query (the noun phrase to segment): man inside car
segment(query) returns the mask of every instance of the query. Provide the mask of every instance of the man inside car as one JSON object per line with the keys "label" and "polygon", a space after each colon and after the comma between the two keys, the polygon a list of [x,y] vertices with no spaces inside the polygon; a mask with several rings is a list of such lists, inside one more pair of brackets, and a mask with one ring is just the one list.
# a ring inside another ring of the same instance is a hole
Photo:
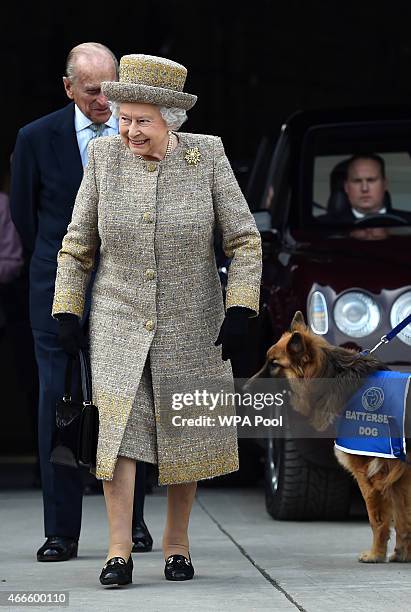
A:
{"label": "man inside car", "polygon": [[321,216],[318,220],[323,223],[358,224],[371,217],[375,220],[377,215],[381,215],[401,224],[410,223],[410,217],[409,213],[392,209],[390,196],[387,190],[387,182],[384,159],[377,154],[371,154],[356,155],[338,164],[331,173],[330,181],[331,185],[331,192],[327,207],[328,211],[326,215]]}
{"label": "man inside car", "polygon": [[387,214],[387,208],[384,201],[387,186],[387,181],[385,171],[385,161],[379,156],[373,154],[365,157],[359,156],[354,156],[347,162],[347,176],[343,186],[352,210],[347,210],[348,220],[363,219],[366,215]]}

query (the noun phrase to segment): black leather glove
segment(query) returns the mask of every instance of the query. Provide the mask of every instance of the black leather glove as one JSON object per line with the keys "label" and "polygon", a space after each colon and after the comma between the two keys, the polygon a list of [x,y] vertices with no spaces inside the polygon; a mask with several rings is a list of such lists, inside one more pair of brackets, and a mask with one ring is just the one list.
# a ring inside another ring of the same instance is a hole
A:
{"label": "black leather glove", "polygon": [[59,324],[58,333],[58,340],[63,350],[68,354],[72,356],[76,356],[80,348],[85,348],[87,345],[87,341],[80,325],[80,320],[76,315],[69,313],[61,313],[56,315]]}
{"label": "black leather glove", "polygon": [[253,312],[252,310],[244,307],[231,307],[227,310],[225,318],[221,326],[215,345],[216,346],[222,345],[222,359],[225,361],[232,358],[239,352],[243,351],[248,329],[248,319]]}

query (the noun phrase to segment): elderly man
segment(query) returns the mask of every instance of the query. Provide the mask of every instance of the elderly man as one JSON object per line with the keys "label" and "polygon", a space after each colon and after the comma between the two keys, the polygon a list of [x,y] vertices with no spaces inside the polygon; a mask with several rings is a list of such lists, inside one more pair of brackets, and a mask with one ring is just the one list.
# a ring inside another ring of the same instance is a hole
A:
{"label": "elderly man", "polygon": [[[73,206],[87,161],[87,145],[92,138],[118,134],[118,124],[100,87],[101,81],[116,80],[118,75],[118,63],[113,53],[106,47],[98,43],[83,43],[73,48],[68,55],[63,83],[67,95],[72,103],[23,127],[18,134],[13,157],[10,207],[13,220],[27,252],[31,255],[30,274],[30,315],[40,382],[39,413],[39,452],[42,481],[46,543],[37,551],[37,561],[63,561],[77,556],[78,540],[80,531],[83,487],[80,470],[51,463],[50,458],[55,429],[55,413],[56,401],[62,395],[67,357],[73,351],[64,332],[65,326],[53,319],[51,313],[57,265],[57,254],[71,218]],[[133,538],[136,551],[151,550],[152,540],[143,519],[145,465],[140,463],[137,476],[133,523]],[[89,303],[88,299],[83,324],[87,322]]]}

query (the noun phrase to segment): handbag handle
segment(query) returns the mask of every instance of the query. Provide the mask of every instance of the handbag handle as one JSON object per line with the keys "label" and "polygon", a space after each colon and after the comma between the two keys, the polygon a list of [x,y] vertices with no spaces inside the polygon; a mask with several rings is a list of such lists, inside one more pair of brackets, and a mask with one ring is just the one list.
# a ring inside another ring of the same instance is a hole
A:
{"label": "handbag handle", "polygon": [[90,370],[87,357],[84,351],[80,348],[79,353],[81,378],[81,380],[83,399],[83,405],[92,405],[92,398],[91,379]]}
{"label": "handbag handle", "polygon": [[73,365],[74,357],[68,356],[65,374],[64,390],[63,401],[66,402],[72,402],[71,390],[72,392],[72,381]]}
{"label": "handbag handle", "polygon": [[[80,371],[83,402],[84,405],[92,405],[91,379],[90,370],[87,358],[83,350],[79,349],[78,355],[80,362]],[[76,358],[75,356],[68,356],[65,374],[64,393],[62,400],[65,402],[71,402],[72,400],[71,392],[72,388],[73,363]]]}

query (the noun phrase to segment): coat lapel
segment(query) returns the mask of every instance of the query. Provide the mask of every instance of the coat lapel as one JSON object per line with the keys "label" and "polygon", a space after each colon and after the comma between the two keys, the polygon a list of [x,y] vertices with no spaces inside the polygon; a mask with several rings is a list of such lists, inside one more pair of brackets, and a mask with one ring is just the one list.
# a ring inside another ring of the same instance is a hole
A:
{"label": "coat lapel", "polygon": [[62,171],[66,178],[68,183],[75,193],[76,193],[83,177],[83,169],[74,124],[74,104],[70,103],[63,111],[60,122],[53,128],[52,145],[53,149]]}

